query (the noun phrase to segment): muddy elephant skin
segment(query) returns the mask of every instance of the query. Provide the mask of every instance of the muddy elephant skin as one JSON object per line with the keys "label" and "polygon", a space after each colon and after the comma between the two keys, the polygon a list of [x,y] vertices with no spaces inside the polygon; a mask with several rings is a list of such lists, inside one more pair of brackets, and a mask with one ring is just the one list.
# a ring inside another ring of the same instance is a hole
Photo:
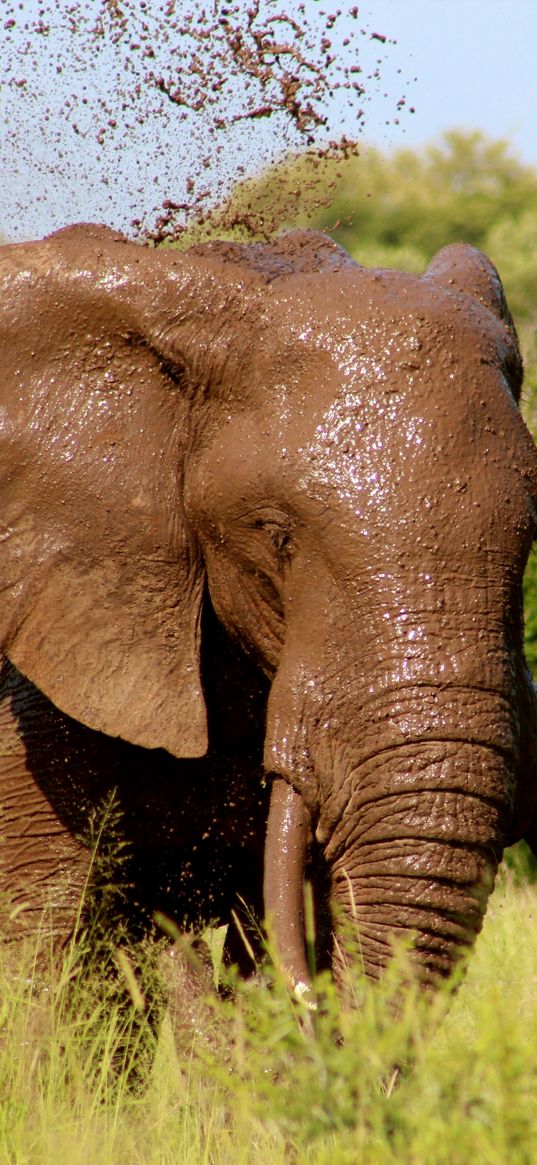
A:
{"label": "muddy elephant skin", "polygon": [[536,452],[517,408],[522,373],[517,341],[497,273],[483,254],[461,244],[443,249],[422,276],[361,267],[321,234],[296,232],[267,245],[207,244],[183,253],[140,247],[102,227],[79,226],[34,243],[2,248],[0,642],[5,659],[2,675],[0,790],[3,808],[3,888],[26,909],[15,916],[20,927],[49,901],[57,930],[68,929],[88,859],[82,838],[94,807],[115,788],[127,844],[131,907],[145,918],[162,909],[178,921],[227,917],[239,895],[261,910],[263,836],[265,901],[282,963],[299,991],[307,982],[300,918],[304,864],[314,850],[327,872],[332,902],[358,928],[365,971],[377,978],[389,959],[394,937],[412,935],[415,965],[425,982],[445,976],[478,933],[503,846],[535,831],[535,696],[523,656],[521,582],[536,525],[537,469]]}

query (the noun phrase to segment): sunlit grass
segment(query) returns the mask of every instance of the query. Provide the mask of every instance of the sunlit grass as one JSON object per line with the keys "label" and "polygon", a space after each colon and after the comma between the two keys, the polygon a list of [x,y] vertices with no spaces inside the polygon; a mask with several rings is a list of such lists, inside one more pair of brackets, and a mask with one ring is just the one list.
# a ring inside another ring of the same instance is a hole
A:
{"label": "sunlit grass", "polygon": [[[341,1010],[329,981],[319,983],[323,1005],[314,1017],[298,1011],[279,984],[260,980],[236,986],[235,998],[217,999],[210,1005],[210,1039],[187,1028],[176,1047],[169,1018],[163,1024],[146,1086],[133,1088],[133,1065],[150,1057],[152,1036],[140,1007],[144,997],[126,984],[133,1002],[126,1008],[113,1003],[80,966],[75,949],[67,953],[61,972],[41,977],[38,991],[33,951],[4,950],[0,976],[0,1161],[17,1165],[83,1165],[161,1165],[193,1162],[220,1165],[281,1165],[296,1161],[320,1165],[499,1165],[535,1162],[537,1138],[537,888],[508,872],[491,901],[484,929],[456,998],[439,997],[429,1006],[411,989],[398,1010],[394,1001],[405,955],[380,991],[356,980],[357,1008]],[[130,978],[131,966],[118,968]]]}

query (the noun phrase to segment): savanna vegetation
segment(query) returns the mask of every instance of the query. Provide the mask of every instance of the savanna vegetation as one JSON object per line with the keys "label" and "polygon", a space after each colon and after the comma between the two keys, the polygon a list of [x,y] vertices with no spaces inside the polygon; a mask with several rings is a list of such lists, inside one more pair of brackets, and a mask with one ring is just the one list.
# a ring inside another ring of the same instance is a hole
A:
{"label": "savanna vegetation", "polygon": [[[107,956],[112,988],[103,992],[101,966],[95,976],[75,948],[66,951],[61,974],[40,980],[33,944],[20,957],[0,947],[0,1162],[12,1165],[178,1165],[506,1165],[533,1165],[537,1140],[537,898],[534,867],[525,849],[518,846],[505,863],[475,951],[455,998],[446,990],[429,1006],[410,988],[399,1007],[394,1002],[406,965],[405,951],[400,952],[382,989],[364,985],[358,966],[352,980],[355,1008],[341,1007],[328,980],[318,983],[323,1006],[315,1016],[299,1011],[267,970],[249,984],[233,984],[207,1004],[201,1025],[186,1026],[176,1047],[168,1019],[156,1044],[144,1006],[143,978],[113,949]],[[319,208],[315,219],[362,262],[423,270],[436,248],[461,239],[484,248],[499,268],[518,327],[526,364],[525,415],[537,435],[537,300],[534,269],[537,246],[537,173],[516,160],[505,143],[488,141],[480,135],[452,133],[422,152],[365,150],[339,176],[318,170]],[[253,214],[263,215],[266,204],[300,205],[300,191],[312,175],[304,161],[294,160],[283,173],[266,175],[235,196]],[[528,655],[537,668],[537,559],[532,557],[527,573]],[[156,1057],[143,1087],[135,1086],[152,1046]],[[214,931],[210,939],[215,978],[223,979]],[[330,209],[321,206],[327,181],[334,184]],[[118,982],[125,987],[127,1005],[116,1000]]]}
{"label": "savanna vegetation", "polygon": [[279,983],[267,983],[263,975],[208,1006],[202,1030],[185,1031],[177,1050],[168,1019],[164,1022],[151,1071],[143,1088],[132,1087],[133,1069],[152,1043],[140,990],[127,963],[122,964],[131,996],[130,1011],[117,1005],[105,1011],[100,981],[82,968],[74,949],[66,954],[63,971],[48,990],[35,990],[34,950],[28,948],[15,973],[8,951],[0,951],[0,1160],[7,1165],[235,1165],[493,1165],[534,1165],[537,1136],[537,1065],[534,1034],[537,1027],[537,898],[533,887],[505,868],[466,976],[455,996],[444,990],[429,1004],[407,985],[402,1006],[394,1002],[405,972],[405,954],[401,951],[381,989],[364,984],[357,969],[353,978],[354,1009],[340,1007],[330,981],[319,980],[322,1007],[316,1015],[300,1012]]}

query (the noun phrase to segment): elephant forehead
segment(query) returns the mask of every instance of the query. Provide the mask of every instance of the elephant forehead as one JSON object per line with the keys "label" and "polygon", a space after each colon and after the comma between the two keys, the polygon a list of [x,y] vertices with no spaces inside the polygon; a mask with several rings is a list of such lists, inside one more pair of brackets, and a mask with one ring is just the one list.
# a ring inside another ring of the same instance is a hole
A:
{"label": "elephant forehead", "polygon": [[322,409],[336,430],[351,412],[373,408],[378,420],[394,411],[389,407],[395,403],[397,411],[436,417],[437,425],[444,414],[448,429],[452,418],[466,418],[469,400],[478,396],[490,413],[502,411],[498,372],[508,368],[517,345],[513,333],[502,320],[472,297],[447,287],[440,287],[426,278],[393,271],[354,271],[286,281],[266,300],[263,324],[244,375],[250,386],[249,399],[252,406],[272,409],[295,422],[298,409],[306,423]]}
{"label": "elephant forehead", "polygon": [[287,336],[292,343],[316,347],[326,345],[335,358],[341,346],[345,363],[348,358],[348,341],[353,340],[376,358],[375,368],[405,358],[405,353],[428,349],[437,350],[439,340],[442,348],[453,345],[460,352],[475,345],[476,338],[508,342],[508,335],[501,321],[475,298],[455,288],[442,285],[427,277],[394,270],[351,267],[341,271],[292,276],[274,283],[263,297],[263,317],[272,340]]}
{"label": "elephant forehead", "polygon": [[535,448],[500,373],[496,370],[494,392],[469,391],[466,369],[450,383],[450,391],[437,400],[423,383],[369,395],[342,387],[302,447],[302,490],[311,498],[328,501],[355,524],[367,535],[418,537],[436,547],[454,538],[469,545],[482,537],[489,546],[506,546],[510,538],[518,548],[521,529],[529,529],[535,516],[537,468]]}
{"label": "elephant forehead", "polygon": [[[254,502],[254,493],[264,501],[276,498],[299,515],[329,514],[331,530],[337,521],[370,539],[419,539],[435,548],[453,537],[469,546],[477,541],[518,554],[531,525],[533,500],[537,495],[537,459],[534,447],[502,373],[505,328],[484,307],[469,308],[466,320],[459,314],[458,299],[443,312],[401,311],[397,318],[375,305],[366,329],[360,319],[334,332],[312,323],[309,337],[302,336],[302,357],[289,362],[268,355],[260,400],[252,393],[248,407],[226,417],[211,431],[200,466],[206,501],[218,508]],[[323,318],[332,319],[326,304]]]}
{"label": "elephant forehead", "polygon": [[426,449],[434,439],[451,456],[465,458],[480,433],[489,432],[506,445],[516,446],[518,458],[527,461],[533,473],[534,456],[504,374],[515,347],[513,334],[503,321],[469,294],[436,285],[427,278],[390,271],[352,271],[303,280],[290,280],[288,290],[281,289],[272,308],[280,326],[274,326],[269,343],[258,345],[257,356],[265,374],[262,407],[266,413],[277,412],[283,423],[271,431],[278,433],[283,427],[299,441],[322,448],[325,456],[328,447],[360,455],[365,444],[382,456],[387,442],[402,450],[405,445]]}

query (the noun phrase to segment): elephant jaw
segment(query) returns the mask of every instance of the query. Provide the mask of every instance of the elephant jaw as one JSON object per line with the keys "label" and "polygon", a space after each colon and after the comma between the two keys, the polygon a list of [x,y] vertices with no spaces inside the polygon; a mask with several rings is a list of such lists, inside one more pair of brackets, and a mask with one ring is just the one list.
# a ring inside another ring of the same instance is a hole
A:
{"label": "elephant jaw", "polygon": [[270,930],[278,965],[296,997],[308,1008],[315,1008],[315,1000],[305,953],[304,928],[304,873],[308,836],[308,814],[302,798],[284,779],[275,777],[273,781],[266,835],[264,873],[264,892],[265,914]]}

